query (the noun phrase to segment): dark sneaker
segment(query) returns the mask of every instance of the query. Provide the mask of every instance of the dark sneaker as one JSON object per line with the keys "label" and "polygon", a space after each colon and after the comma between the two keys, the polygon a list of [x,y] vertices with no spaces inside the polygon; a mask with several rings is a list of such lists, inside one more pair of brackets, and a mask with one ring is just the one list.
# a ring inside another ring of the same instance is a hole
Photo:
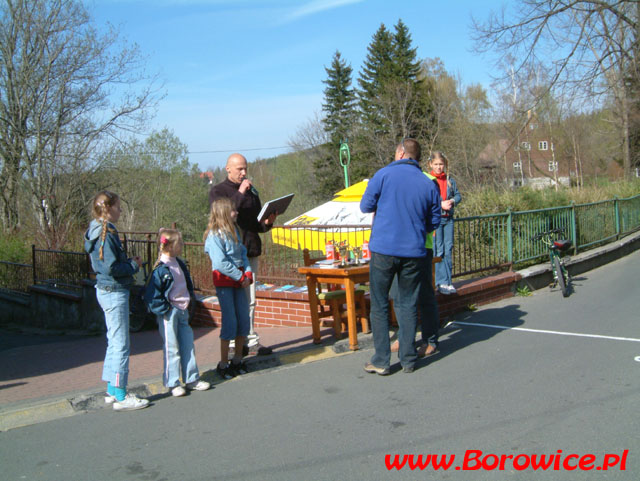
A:
{"label": "dark sneaker", "polygon": [[402,371],[405,373],[413,373],[415,369],[416,368],[412,365],[408,366],[403,366]]}
{"label": "dark sneaker", "polygon": [[242,361],[238,363],[236,363],[232,361],[230,364],[231,369],[233,370],[236,375],[241,375],[249,373],[246,365],[245,362]]}
{"label": "dark sneaker", "polygon": [[231,379],[235,377],[235,373],[230,364],[231,363],[226,363],[228,364],[224,365],[221,363],[219,363],[216,368],[217,373],[224,379],[227,380]]}
{"label": "dark sneaker", "polygon": [[384,368],[378,367],[374,365],[370,362],[367,362],[364,367],[364,370],[369,373],[375,373],[382,376],[390,374],[390,372],[388,368]]}

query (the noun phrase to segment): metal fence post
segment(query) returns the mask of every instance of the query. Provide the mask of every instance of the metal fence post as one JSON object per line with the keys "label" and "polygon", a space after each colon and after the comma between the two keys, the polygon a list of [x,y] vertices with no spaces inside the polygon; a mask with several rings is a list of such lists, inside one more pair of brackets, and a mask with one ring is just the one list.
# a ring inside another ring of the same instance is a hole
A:
{"label": "metal fence post", "polygon": [[617,196],[614,196],[613,202],[614,202],[615,221],[616,229],[616,239],[620,239],[621,230],[620,221],[619,204],[619,200]]}
{"label": "metal fence post", "polygon": [[577,224],[575,206],[575,201],[571,200],[571,212],[570,216],[571,224],[571,240],[573,244],[573,255],[577,254],[578,250],[577,228]]}
{"label": "metal fence post", "polygon": [[152,251],[151,246],[152,240],[152,236],[151,234],[147,234],[147,253],[147,257],[146,261],[148,262],[148,266],[149,272],[150,272],[153,265],[152,261],[151,263],[152,257]]}
{"label": "metal fence post", "polygon": [[512,212],[511,207],[508,207],[507,212],[508,215],[507,220],[507,237],[508,261],[511,266],[513,265],[513,260],[514,256],[513,249],[513,244],[512,221]]}
{"label": "metal fence post", "polygon": [[35,244],[32,244],[32,265],[33,281],[33,285],[36,285],[36,256],[35,251],[36,253],[36,248]]}

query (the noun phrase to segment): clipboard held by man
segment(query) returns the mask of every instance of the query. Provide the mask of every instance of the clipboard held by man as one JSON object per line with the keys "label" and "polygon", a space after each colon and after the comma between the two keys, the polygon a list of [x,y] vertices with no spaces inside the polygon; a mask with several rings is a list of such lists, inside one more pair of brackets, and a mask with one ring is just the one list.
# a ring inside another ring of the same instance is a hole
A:
{"label": "clipboard held by man", "polygon": [[284,214],[295,194],[292,193],[276,199],[267,202],[263,205],[262,209],[258,215],[257,220],[261,223],[271,215],[275,213],[278,215]]}

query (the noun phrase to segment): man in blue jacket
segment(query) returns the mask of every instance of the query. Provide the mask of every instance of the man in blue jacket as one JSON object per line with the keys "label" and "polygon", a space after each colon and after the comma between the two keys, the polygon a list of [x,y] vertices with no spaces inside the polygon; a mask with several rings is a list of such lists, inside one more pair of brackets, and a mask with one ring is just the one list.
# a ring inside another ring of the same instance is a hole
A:
{"label": "man in blue jacket", "polygon": [[375,351],[371,361],[365,364],[365,371],[382,375],[389,374],[390,361],[389,320],[389,291],[394,275],[398,277],[398,295],[394,304],[398,319],[399,358],[404,372],[413,372],[417,354],[414,344],[417,320],[417,303],[421,280],[426,277],[423,272],[429,268],[425,243],[427,233],[433,231],[440,223],[441,208],[438,191],[432,181],[422,174],[419,164],[422,149],[415,139],[406,138],[396,148],[394,162],[379,170],[369,182],[360,204],[362,213],[375,213],[369,247],[371,254],[370,270],[371,322]]}

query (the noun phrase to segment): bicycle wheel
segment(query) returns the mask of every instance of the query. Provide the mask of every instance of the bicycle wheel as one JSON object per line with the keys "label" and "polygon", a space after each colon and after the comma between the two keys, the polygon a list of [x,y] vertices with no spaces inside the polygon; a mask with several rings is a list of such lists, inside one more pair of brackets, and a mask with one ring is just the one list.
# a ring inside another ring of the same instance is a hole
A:
{"label": "bicycle wheel", "polygon": [[130,293],[129,314],[129,328],[130,332],[137,332],[143,329],[145,325],[147,317],[147,311],[143,301],[140,295],[140,290],[139,286],[133,286]]}
{"label": "bicycle wheel", "polygon": [[130,322],[129,328],[130,332],[138,332],[142,330],[145,325],[146,321],[146,315],[142,313],[136,312],[130,312],[129,320]]}
{"label": "bicycle wheel", "polygon": [[562,265],[558,256],[554,256],[553,260],[554,262],[554,266],[556,273],[557,281],[561,289],[563,297],[567,297],[569,293],[568,291],[568,287],[566,282],[565,273],[564,267]]}

